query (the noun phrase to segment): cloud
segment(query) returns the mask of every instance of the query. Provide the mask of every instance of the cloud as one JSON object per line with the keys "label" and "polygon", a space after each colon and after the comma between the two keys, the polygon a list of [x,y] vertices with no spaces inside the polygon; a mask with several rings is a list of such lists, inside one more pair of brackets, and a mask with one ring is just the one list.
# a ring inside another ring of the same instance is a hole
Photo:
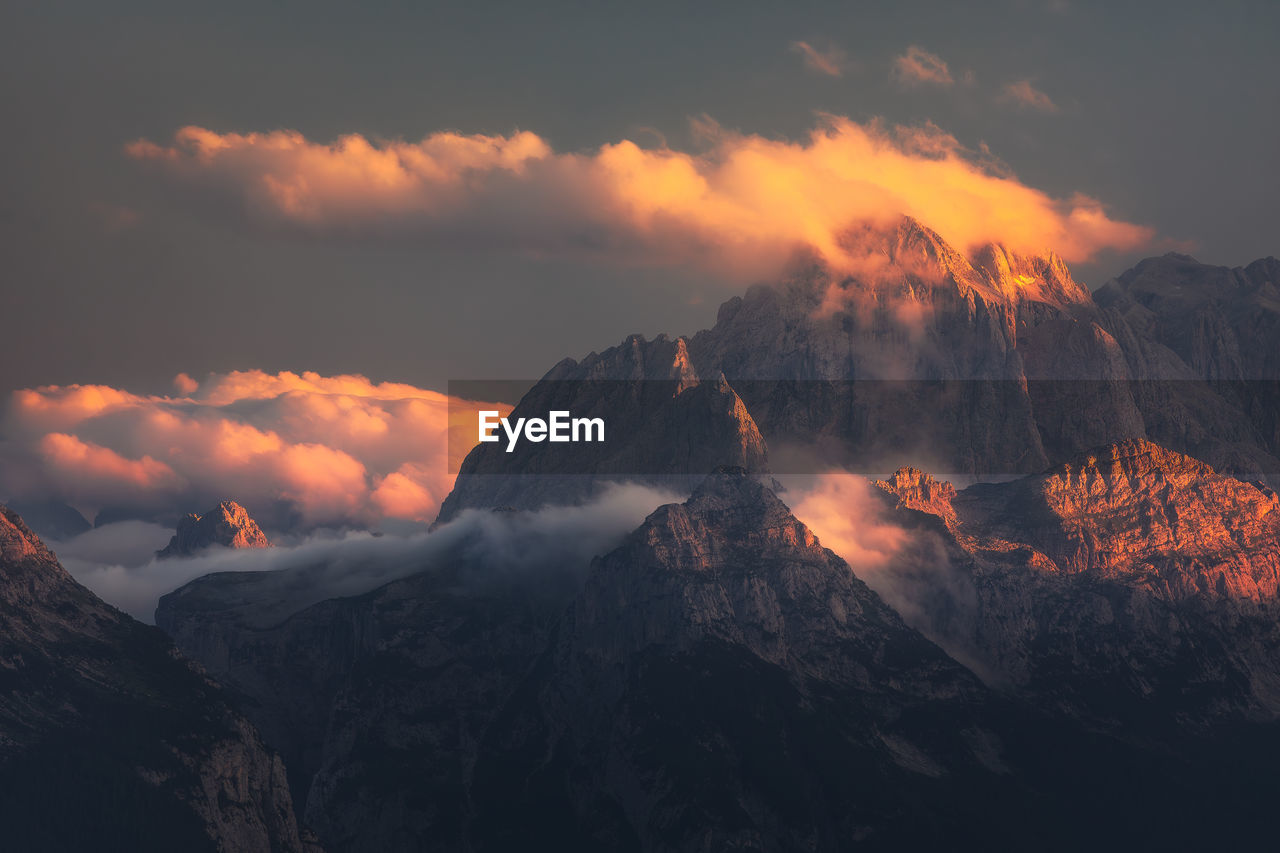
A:
{"label": "cloud", "polygon": [[36,444],[36,450],[54,481],[66,487],[123,489],[126,493],[141,493],[179,487],[184,482],[171,467],[146,455],[136,459],[127,458],[107,447],[83,441],[74,435],[55,432],[42,436]]}
{"label": "cloud", "polygon": [[333,597],[357,595],[404,576],[446,565],[464,567],[470,584],[500,583],[531,579],[540,584],[583,578],[591,557],[608,552],[658,506],[682,499],[681,495],[637,485],[611,485],[595,500],[582,506],[550,507],[533,512],[494,512],[469,510],[431,532],[378,536],[365,532],[318,532],[290,545],[261,549],[216,549],[195,557],[154,560],[154,551],[168,541],[165,528],[136,522],[113,524],[86,533],[67,542],[50,542],[67,571],[105,600],[145,622],[151,622],[159,597],[201,576],[217,572],[274,572],[259,597],[261,619],[274,623],[307,606]]}
{"label": "cloud", "polygon": [[454,453],[469,447],[475,418],[466,416],[481,406],[507,412],[509,406],[453,400],[441,393],[396,383],[374,383],[363,377],[254,371],[211,374],[199,382],[181,373],[174,381],[180,396],[143,396],[103,385],[50,386],[14,392],[2,422],[5,441],[0,444],[0,478],[10,492],[0,498],[21,501],[56,499],[93,512],[107,507],[157,519],[203,509],[226,497],[242,502],[261,522],[309,525],[377,524],[386,519],[430,521],[451,485],[459,460],[450,458],[449,434],[455,434]]}
{"label": "cloud", "polygon": [[239,134],[184,127],[167,147],[143,140],[128,146],[131,155],[162,170],[169,178],[222,204],[231,202],[251,224],[271,230],[292,229],[337,238],[433,242],[541,253],[569,253],[615,263],[696,266],[744,281],[774,274],[803,246],[840,268],[849,260],[840,243],[853,225],[895,222],[905,213],[929,226],[962,251],[997,241],[1019,252],[1054,250],[1067,261],[1088,259],[1103,248],[1131,249],[1151,241],[1151,229],[1109,218],[1101,203],[1084,195],[1055,198],[990,165],[995,158],[966,148],[935,126],[904,128],[825,115],[804,140],[790,141],[728,131],[705,117],[693,123],[702,148],[695,153],[640,146],[628,139],[582,153],[558,153],[531,132],[502,137],[435,133],[418,142],[370,141],[354,134],[325,145],[291,131]]}
{"label": "cloud", "polygon": [[1057,113],[1059,108],[1050,98],[1047,94],[1036,89],[1029,80],[1024,79],[1003,86],[999,100],[1022,107],[1049,113]]}
{"label": "cloud", "polygon": [[802,57],[806,68],[817,73],[833,77],[840,77],[844,74],[845,57],[842,51],[835,47],[830,47],[824,50],[815,47],[804,41],[795,41],[790,44],[791,49]]}
{"label": "cloud", "polygon": [[946,62],[936,55],[916,45],[911,45],[905,53],[894,60],[893,67],[893,76],[900,82],[908,86],[925,85],[952,86],[955,81]]}
{"label": "cloud", "polygon": [[990,669],[973,646],[973,624],[977,598],[970,577],[953,565],[940,535],[921,527],[907,528],[895,521],[876,487],[866,478],[842,471],[832,471],[818,475],[784,478],[789,489],[781,496],[791,504],[793,514],[815,534],[823,546],[843,557],[854,573],[911,625],[984,678],[991,679]]}
{"label": "cloud", "polygon": [[814,532],[824,546],[838,553],[865,582],[885,568],[905,548],[910,537],[907,531],[885,520],[884,505],[873,494],[871,485],[864,477],[840,472],[832,472],[814,476],[786,478],[787,490],[782,496],[790,503],[793,514]]}

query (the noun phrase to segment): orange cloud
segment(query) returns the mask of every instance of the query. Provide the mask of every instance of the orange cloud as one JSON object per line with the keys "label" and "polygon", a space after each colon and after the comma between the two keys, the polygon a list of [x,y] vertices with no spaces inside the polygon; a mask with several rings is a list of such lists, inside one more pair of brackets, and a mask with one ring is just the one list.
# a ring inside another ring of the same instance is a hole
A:
{"label": "orange cloud", "polygon": [[[1053,250],[1069,261],[1086,259],[1106,248],[1131,249],[1152,240],[1151,229],[1109,218],[1099,202],[1083,195],[1058,199],[1018,181],[984,151],[972,152],[934,125],[902,129],[826,115],[805,140],[788,141],[726,131],[705,119],[695,125],[707,148],[697,153],[643,147],[626,139],[586,153],[558,153],[527,131],[504,137],[436,133],[416,143],[377,142],[349,135],[331,144],[314,143],[291,130],[260,134],[220,134],[199,128],[183,128],[169,147],[141,140],[129,146],[130,155],[156,164],[176,179],[237,199],[253,221],[346,237],[400,235],[415,240],[468,241],[519,250],[578,253],[635,263],[703,266],[739,279],[771,274],[802,246],[818,252],[833,266],[849,266],[840,242],[853,226],[914,216],[962,250],[997,241],[1020,253]],[[306,376],[272,381],[308,386]],[[914,66],[931,67],[917,56]]]}
{"label": "orange cloud", "polygon": [[833,47],[823,50],[815,47],[804,41],[793,41],[790,48],[802,57],[805,65],[811,71],[833,77],[841,77],[844,71],[845,58],[842,51]]}
{"label": "orange cloud", "polygon": [[50,474],[65,488],[72,490],[92,490],[105,484],[112,488],[121,488],[133,493],[154,490],[169,490],[181,484],[181,480],[171,467],[149,456],[143,456],[138,459],[129,459],[109,448],[83,441],[76,436],[63,433],[48,433],[37,442],[38,453],[46,461]]}
{"label": "orange cloud", "polygon": [[211,375],[199,382],[181,373],[174,382],[182,397],[142,396],[104,386],[51,386],[14,392],[2,422],[7,441],[0,446],[0,469],[9,492],[3,499],[58,498],[91,511],[110,506],[165,513],[195,511],[220,498],[234,498],[259,513],[282,507],[305,524],[373,523],[385,517],[429,521],[450,488],[460,458],[451,458],[474,444],[475,420],[465,414],[480,407],[508,411],[510,406],[454,400],[443,394],[401,383],[374,383],[363,377],[245,371]]}
{"label": "orange cloud", "polygon": [[1058,111],[1057,105],[1052,101],[1048,95],[1034,87],[1029,80],[1021,80],[1007,84],[1002,90],[999,100],[1016,105],[1048,113],[1054,113]]}
{"label": "orange cloud", "polygon": [[887,566],[911,539],[908,532],[884,519],[883,506],[872,493],[873,486],[863,477],[838,471],[797,479],[797,498],[790,493],[783,496],[794,501],[792,511],[818,538],[823,546],[837,552],[865,581],[874,572]]}
{"label": "orange cloud", "polygon": [[894,60],[893,71],[895,78],[907,85],[927,84],[948,87],[954,84],[954,79],[946,62],[936,55],[916,45],[911,45],[905,53]]}

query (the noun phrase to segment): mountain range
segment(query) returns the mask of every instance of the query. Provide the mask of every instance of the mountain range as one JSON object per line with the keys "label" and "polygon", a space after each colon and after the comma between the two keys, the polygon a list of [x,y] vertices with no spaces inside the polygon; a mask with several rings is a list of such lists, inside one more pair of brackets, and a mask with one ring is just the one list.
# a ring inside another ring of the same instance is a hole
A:
{"label": "mountain range", "polygon": [[[871,260],[854,275],[806,261],[778,284],[758,286],[722,305],[715,327],[687,338],[633,336],[609,350],[555,365],[518,403],[512,418],[562,408],[617,424],[607,443],[577,447],[480,445],[467,457],[437,522],[593,500],[609,482],[638,481],[680,488],[688,498],[665,504],[594,560],[515,577],[487,575],[465,540],[419,571],[359,595],[321,600],[305,594],[309,569],[206,575],[161,598],[156,623],[204,673],[190,668],[159,631],[131,622],[76,585],[13,514],[1,539],[12,694],[0,733],[9,778],[59,767],[48,744],[61,731],[81,732],[80,779],[124,780],[119,826],[91,809],[67,833],[104,821],[121,833],[140,808],[155,808],[183,837],[232,849],[305,849],[312,831],[328,851],[492,850],[1229,849],[1270,843],[1269,805],[1280,792],[1280,502],[1276,331],[1280,264],[1272,258],[1230,271],[1174,254],[1145,261],[1091,295],[1055,255],[1023,256],[994,245],[964,256],[923,225],[907,218],[890,230],[856,235]],[[787,506],[791,496],[774,477],[826,466],[874,475],[872,505],[848,508],[901,530],[904,544],[873,576],[827,549]],[[225,502],[215,513],[191,517],[170,546],[181,550],[197,529],[258,530]],[[18,806],[35,834],[50,814],[35,794]],[[245,785],[208,802],[231,757]],[[104,729],[120,719],[148,720],[107,748]]]}

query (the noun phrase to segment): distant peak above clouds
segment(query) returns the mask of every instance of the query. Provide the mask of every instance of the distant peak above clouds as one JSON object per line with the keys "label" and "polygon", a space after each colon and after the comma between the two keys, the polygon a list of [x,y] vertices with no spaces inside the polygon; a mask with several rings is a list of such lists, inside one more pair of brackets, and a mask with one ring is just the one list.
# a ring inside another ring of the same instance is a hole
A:
{"label": "distant peak above clouds", "polygon": [[156,556],[162,558],[181,556],[190,556],[212,547],[247,548],[263,548],[272,547],[270,541],[245,508],[233,501],[223,500],[211,509],[201,514],[190,513],[179,521],[175,534],[164,549],[157,551]]}

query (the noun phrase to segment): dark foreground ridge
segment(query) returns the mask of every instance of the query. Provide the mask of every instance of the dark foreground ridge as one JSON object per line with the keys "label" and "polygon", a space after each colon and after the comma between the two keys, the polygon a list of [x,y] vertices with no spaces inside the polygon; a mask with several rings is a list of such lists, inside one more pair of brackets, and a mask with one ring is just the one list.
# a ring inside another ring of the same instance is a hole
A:
{"label": "dark foreground ridge", "polygon": [[223,691],[183,660],[160,630],[145,626],[107,605],[71,578],[51,553],[14,512],[0,506],[0,776],[0,818],[6,850],[193,851],[318,851],[298,829],[282,762],[264,747],[254,729],[231,705]]}

